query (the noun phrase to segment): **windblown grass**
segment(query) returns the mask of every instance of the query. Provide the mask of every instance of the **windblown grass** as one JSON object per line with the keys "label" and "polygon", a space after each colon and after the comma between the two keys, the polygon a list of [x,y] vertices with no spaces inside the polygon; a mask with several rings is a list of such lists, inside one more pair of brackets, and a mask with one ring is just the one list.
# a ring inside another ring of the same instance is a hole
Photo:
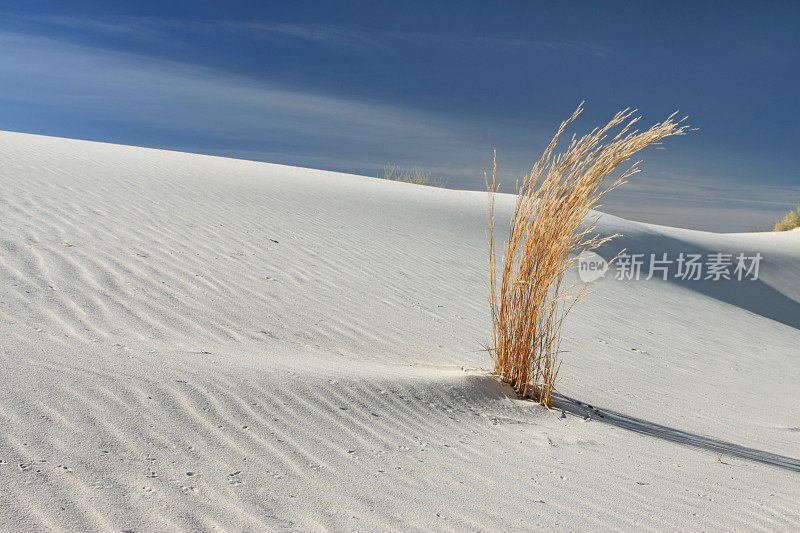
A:
{"label": "windblown grass", "polygon": [[[573,137],[563,154],[554,155],[559,138],[582,111],[582,103],[567,121],[563,122],[539,160],[517,188],[517,198],[501,263],[496,262],[494,200],[497,189],[495,157],[491,179],[487,175],[486,182],[490,196],[488,241],[490,274],[490,302],[493,325],[493,345],[490,349],[495,371],[501,382],[509,383],[521,397],[531,397],[546,407],[549,403],[560,365],[561,328],[567,314],[586,291],[586,286],[565,285],[565,273],[576,266],[578,252],[595,249],[617,235],[602,237],[596,233],[597,216],[590,216],[590,211],[606,193],[624,183],[626,179],[639,171],[637,162],[615,179],[607,179],[614,170],[637,152],[670,136],[684,134],[688,128],[672,116],[644,131],[632,130],[632,126],[642,117],[633,117],[635,111],[625,110],[616,114],[609,123],[580,138]],[[611,132],[621,125],[621,129],[609,139]]]}
{"label": "windblown grass", "polygon": [[788,212],[781,221],[775,224],[773,231],[785,231],[792,230],[796,228],[800,228],[800,207],[798,207],[797,210]]}
{"label": "windblown grass", "polygon": [[385,179],[442,188],[446,186],[446,180],[438,177],[431,177],[431,173],[424,171],[419,167],[412,167],[408,168],[391,165],[385,165],[382,178]]}

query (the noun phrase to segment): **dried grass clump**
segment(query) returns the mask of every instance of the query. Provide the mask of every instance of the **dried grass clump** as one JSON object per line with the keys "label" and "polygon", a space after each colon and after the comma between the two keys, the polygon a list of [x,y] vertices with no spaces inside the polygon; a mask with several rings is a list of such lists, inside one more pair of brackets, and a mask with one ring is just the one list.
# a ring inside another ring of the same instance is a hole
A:
{"label": "dried grass clump", "polygon": [[382,178],[385,179],[442,188],[446,186],[446,180],[439,177],[431,177],[431,173],[424,171],[419,167],[414,167],[406,168],[393,165],[385,165]]}
{"label": "dried grass clump", "polygon": [[786,231],[795,229],[800,227],[800,206],[797,210],[788,212],[781,221],[775,224],[773,231]]}
{"label": "dried grass clump", "polygon": [[[595,233],[597,216],[590,216],[590,211],[606,193],[624,183],[625,179],[639,171],[637,162],[615,179],[605,180],[616,168],[637,152],[670,136],[684,134],[689,127],[673,120],[675,114],[645,131],[631,130],[640,117],[631,118],[636,111],[626,110],[617,113],[609,123],[578,139],[574,135],[563,154],[553,155],[559,138],[582,111],[582,103],[567,121],[563,122],[539,160],[517,188],[517,199],[501,264],[496,263],[494,235],[494,194],[497,190],[495,157],[491,180],[485,179],[490,196],[488,241],[490,272],[490,301],[493,324],[493,345],[490,349],[495,371],[501,382],[509,383],[520,397],[530,397],[548,407],[559,368],[560,331],[565,317],[587,289],[564,285],[565,273],[576,266],[576,254],[585,250],[592,250],[616,236],[602,237]],[[621,130],[608,140],[610,132],[621,125]]]}

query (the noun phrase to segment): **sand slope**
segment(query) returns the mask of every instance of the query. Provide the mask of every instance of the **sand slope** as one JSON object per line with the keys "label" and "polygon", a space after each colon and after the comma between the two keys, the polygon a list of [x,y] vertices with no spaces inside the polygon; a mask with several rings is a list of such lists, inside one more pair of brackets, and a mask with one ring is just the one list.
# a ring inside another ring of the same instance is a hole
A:
{"label": "sand slope", "polygon": [[[567,323],[560,396],[553,413],[514,398],[487,374],[488,311],[486,301],[485,194],[437,189],[327,172],[171,152],[0,132],[0,523],[5,530],[426,530],[479,530],[521,527],[569,529],[799,529],[800,520],[800,233],[721,235],[640,224],[604,215],[601,230],[626,234],[603,252],[759,251],[764,257],[759,282],[733,283],[601,280]],[[497,209],[508,216],[514,198],[502,196]]]}

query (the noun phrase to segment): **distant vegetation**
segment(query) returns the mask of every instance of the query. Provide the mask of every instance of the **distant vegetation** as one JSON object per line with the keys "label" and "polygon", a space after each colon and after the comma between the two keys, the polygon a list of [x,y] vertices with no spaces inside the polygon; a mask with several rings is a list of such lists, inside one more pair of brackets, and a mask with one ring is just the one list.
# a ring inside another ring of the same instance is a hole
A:
{"label": "distant vegetation", "polygon": [[384,165],[383,175],[378,177],[383,179],[436,187],[446,187],[446,180],[439,177],[431,177],[431,173],[424,171],[419,167],[400,167],[393,165]]}
{"label": "distant vegetation", "polygon": [[796,210],[788,212],[782,220],[775,224],[773,231],[784,231],[791,230],[796,228],[800,228],[800,206]]}
{"label": "distant vegetation", "polygon": [[755,226],[750,228],[749,232],[754,232],[787,231],[800,228],[800,206],[797,210],[789,211],[779,222],[765,226]]}
{"label": "distant vegetation", "polygon": [[772,226],[764,227],[766,226],[757,225],[755,226],[751,226],[748,231],[754,233],[768,232],[772,231]]}

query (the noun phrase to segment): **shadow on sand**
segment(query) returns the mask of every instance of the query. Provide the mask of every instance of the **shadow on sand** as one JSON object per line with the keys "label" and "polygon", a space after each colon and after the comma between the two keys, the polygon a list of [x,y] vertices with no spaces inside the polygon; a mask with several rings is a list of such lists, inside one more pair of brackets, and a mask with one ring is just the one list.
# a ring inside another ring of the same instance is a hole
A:
{"label": "shadow on sand", "polygon": [[[800,330],[800,303],[776,290],[760,279],[748,279],[740,281],[735,279],[714,281],[702,279],[697,281],[683,280],[677,277],[677,264],[669,265],[668,282],[681,286],[781,323]],[[625,248],[628,254],[642,253],[645,264],[642,268],[643,277],[647,275],[650,255],[651,251],[657,251],[656,257],[661,258],[663,253],[667,253],[668,259],[675,260],[680,253],[699,254],[705,259],[709,254],[720,252],[732,254],[735,258],[738,252],[745,252],[751,256],[758,250],[742,249],[732,249],[729,244],[726,249],[714,250],[690,244],[665,235],[649,235],[633,237],[623,236],[614,240],[612,245],[605,245],[596,251],[607,260],[615,256],[618,250]],[[775,268],[777,264],[789,261],[780,255],[765,252],[761,261],[761,270]],[[703,279],[708,272],[703,271]]]}
{"label": "shadow on sand", "polygon": [[800,473],[800,459],[785,456],[736,444],[731,442],[691,433],[606,409],[601,409],[572,398],[554,392],[551,401],[551,409],[562,410],[568,413],[585,418],[590,417],[594,420],[634,432],[672,442],[705,450],[728,457],[733,457],[768,465]]}

